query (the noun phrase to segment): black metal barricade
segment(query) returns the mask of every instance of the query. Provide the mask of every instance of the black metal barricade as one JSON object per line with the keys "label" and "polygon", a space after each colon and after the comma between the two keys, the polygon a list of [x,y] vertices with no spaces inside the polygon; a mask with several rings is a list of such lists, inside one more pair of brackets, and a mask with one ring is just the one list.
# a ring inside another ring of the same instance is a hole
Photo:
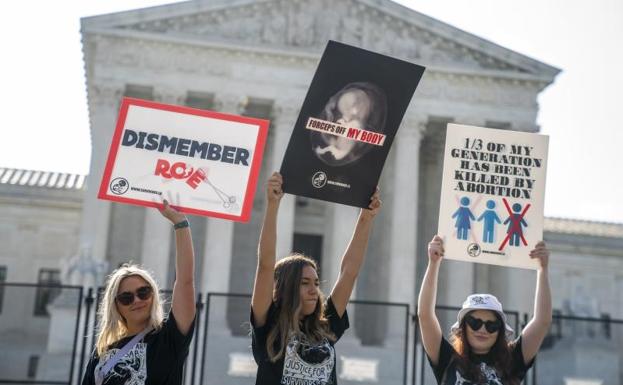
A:
{"label": "black metal barricade", "polygon": [[538,354],[532,377],[532,385],[547,385],[576,383],[580,384],[623,384],[623,320],[611,319],[605,315],[601,317],[584,317],[554,314],[552,324]]}
{"label": "black metal barricade", "polygon": [[[65,385],[79,385],[86,364],[94,349],[99,309],[103,293],[102,288],[90,288],[85,292],[81,286],[51,285],[0,282],[0,384]],[[347,307],[351,327],[342,337],[337,347],[337,372],[340,384],[349,385],[364,383],[406,384],[408,377],[413,385],[432,385],[436,382],[421,345],[416,310],[411,313],[408,304],[354,300]],[[611,319],[605,315],[599,318],[570,316],[556,313],[549,332],[524,383],[528,385],[552,385],[577,381],[588,384],[623,384],[623,320]],[[184,385],[233,385],[253,383],[256,369],[250,346],[250,294],[209,293],[205,295],[198,294],[196,300],[197,317],[195,323],[194,336],[184,370]],[[437,306],[437,314],[446,337],[460,307]],[[518,334],[525,327],[529,317],[514,311],[506,311],[509,322]],[[172,290],[162,290],[166,314],[170,309]]]}
{"label": "black metal barricade", "polygon": [[[410,322],[409,308],[407,304],[383,302],[352,300],[346,309],[349,315],[350,327],[342,337],[336,348],[337,356],[337,372],[339,383],[345,385],[365,383],[405,384],[407,375],[408,361],[409,322]],[[256,367],[252,357],[250,333],[250,294],[208,293],[206,304],[202,344],[201,372],[197,382],[204,385],[219,384],[252,384],[256,371]],[[358,336],[358,330],[376,333],[377,339],[365,341]],[[362,314],[376,321],[374,325],[368,324]],[[227,320],[236,319],[241,320],[238,325],[233,325]],[[231,311],[239,311],[244,308],[244,314],[227,314]],[[237,305],[234,301],[242,302]]]}
{"label": "black metal barricade", "polygon": [[75,382],[77,367],[76,360],[79,336],[80,316],[82,312],[83,287],[53,284],[0,283],[1,302],[0,313],[0,384],[31,384],[70,385]]}

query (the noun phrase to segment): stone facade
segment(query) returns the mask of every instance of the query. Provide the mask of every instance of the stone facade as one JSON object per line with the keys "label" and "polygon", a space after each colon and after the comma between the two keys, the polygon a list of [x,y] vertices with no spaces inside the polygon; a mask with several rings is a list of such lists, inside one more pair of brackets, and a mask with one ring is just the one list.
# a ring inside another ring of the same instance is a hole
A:
{"label": "stone facade", "polygon": [[[197,261],[197,285],[200,291],[250,293],[255,267],[255,256],[264,202],[262,183],[273,170],[278,170],[302,101],[327,39],[333,39],[422,64],[428,67],[400,129],[380,180],[385,205],[375,225],[367,257],[354,294],[359,299],[408,303],[413,311],[426,262],[425,247],[436,230],[445,125],[450,122],[537,132],[538,94],[553,81],[559,70],[386,0],[215,0],[187,2],[82,19],[82,34],[92,141],[91,180],[100,181],[122,95],[270,119],[271,123],[251,221],[245,224],[195,217],[191,218]],[[97,200],[95,185],[84,194],[82,216],[73,229],[80,232],[70,251],[85,249],[94,265],[113,267],[130,259],[151,269],[162,286],[171,287],[174,272],[172,230],[156,211]],[[582,223],[574,234],[566,234],[564,221],[552,220],[545,236],[552,249],[552,281],[557,309],[594,309],[593,304],[564,304],[582,289],[599,295],[597,307],[614,318],[623,318],[620,299],[614,294],[622,290],[621,235],[592,235],[586,229],[594,224]],[[324,290],[328,293],[338,273],[340,257],[348,241],[357,214],[353,208],[288,195],[283,198],[278,225],[278,255],[284,256],[291,251],[317,250]],[[458,307],[468,292],[489,291],[499,296],[507,309],[531,314],[535,272],[447,261],[442,268],[438,303]],[[383,355],[383,345],[393,344],[395,316],[356,308],[353,340],[343,345],[370,346]],[[240,325],[248,319],[248,306],[240,301],[225,301],[217,319],[209,321],[231,336],[239,336],[235,343],[248,344]],[[71,283],[90,284],[95,278],[75,276]]]}
{"label": "stone facade", "polygon": [[[53,287],[35,288],[33,284],[61,284],[63,268],[61,263],[77,253],[80,221],[84,189],[85,177],[80,175],[0,168],[0,268],[3,272],[4,282],[32,284],[31,286],[0,286],[0,345],[9,348],[0,350],[0,371],[2,378],[26,378],[28,367],[45,355],[48,348],[48,332],[51,321],[48,304],[62,293]],[[33,380],[37,373],[31,373]]]}
{"label": "stone facade", "polygon": [[[93,149],[90,175],[99,180],[110,140],[120,95],[140,96],[167,103],[187,104],[192,92],[210,96],[211,109],[268,118],[272,121],[260,181],[278,169],[300,106],[326,41],[330,38],[426,65],[427,71],[401,126],[380,182],[385,206],[378,219],[366,261],[355,291],[356,298],[407,303],[414,309],[418,284],[418,259],[436,227],[438,200],[437,183],[441,165],[439,153],[447,121],[481,125],[491,122],[518,130],[536,132],[537,96],[557,75],[559,70],[466,33],[389,1],[352,0],[324,1],[247,0],[235,1],[190,2],[83,19],[82,26]],[[195,219],[194,233],[200,286],[211,291],[242,293],[251,291],[255,266],[255,254],[264,201],[260,182],[250,224],[235,224],[213,219]],[[116,204],[97,201],[92,193],[85,196],[85,221],[90,224],[81,232],[81,243],[92,242],[94,259],[118,262],[119,249],[153,266],[161,282],[172,283],[172,254],[147,252],[142,246],[166,243],[160,250],[171,250],[170,230],[144,209],[118,209]],[[339,259],[348,241],[356,216],[356,209],[287,196],[282,201],[278,225],[278,256],[283,256],[304,246],[299,241],[315,242],[325,291],[329,291],[339,271]],[[395,319],[359,307],[355,315],[359,321],[354,330],[363,345],[382,346]],[[448,263],[443,273],[440,303],[458,304],[474,285],[473,269]],[[248,319],[248,306],[236,300],[229,300],[223,320],[234,335],[247,334],[240,326]]]}
{"label": "stone facade", "polygon": [[[191,93],[210,94],[211,108],[234,113],[249,113],[262,101],[267,108],[258,116],[272,119],[261,179],[278,168],[299,108],[323,47],[330,38],[424,64],[428,68],[400,130],[381,181],[386,206],[381,215],[366,267],[358,286],[358,295],[371,299],[415,303],[415,281],[406,285],[394,283],[387,277],[398,271],[416,274],[416,262],[410,257],[421,251],[431,229],[436,228],[435,217],[438,200],[434,185],[427,182],[440,168],[437,149],[443,141],[444,123],[450,121],[483,125],[495,121],[517,130],[536,132],[537,96],[556,77],[557,69],[495,45],[389,1],[344,0],[336,2],[322,1],[224,1],[183,3],[83,19],[82,26],[93,143],[93,159],[90,175],[100,178],[116,115],[116,108],[122,95],[133,95],[141,87],[143,97],[169,103],[186,104]],[[255,267],[248,260],[254,256],[263,202],[263,192],[259,188],[251,224],[243,225],[208,219],[205,234],[197,235],[203,252],[201,286],[218,291],[249,292]],[[322,236],[322,274],[330,283],[337,274],[339,259],[355,217],[354,210],[286,196],[279,218],[279,254],[284,255],[291,250],[294,233]],[[120,248],[133,256],[140,254],[141,247],[169,237],[166,228],[151,229],[151,217],[138,208],[134,213],[115,209],[115,204],[97,201],[92,194],[87,194],[85,216],[91,224],[81,232],[81,242],[92,243],[95,259],[118,261]],[[110,240],[129,231],[135,233],[132,245]],[[112,231],[111,221],[130,224]],[[161,253],[159,266],[169,266],[167,256]],[[160,281],[168,281],[170,271],[160,271]],[[459,301],[448,297],[450,304]],[[405,164],[421,166],[404,168]]]}
{"label": "stone facade", "polygon": [[[555,314],[584,318],[603,319],[623,319],[623,298],[617,294],[623,292],[623,226],[614,224],[547,218],[545,222],[546,229],[545,238],[554,253],[551,262],[551,281]],[[550,335],[546,340],[540,354],[539,361],[540,384],[559,384],[562,372],[567,378],[590,379],[603,384],[619,384],[623,382],[623,323],[612,324],[590,321],[555,320]]]}
{"label": "stone facade", "polygon": [[[79,250],[78,239],[81,209],[85,190],[83,176],[22,170],[0,169],[0,202],[3,206],[3,244],[0,267],[5,269],[7,282],[36,282],[39,269],[57,270],[65,285],[76,283],[70,266],[86,267],[75,262],[87,249]],[[556,313],[565,316],[623,319],[621,298],[617,295],[623,288],[623,225],[551,218],[546,218],[544,237],[551,250],[551,282]],[[33,358],[37,356],[36,379],[66,381],[76,310],[73,289],[55,298],[54,306],[45,306],[52,317],[34,315],[36,288],[9,287],[3,289],[0,340],[4,346],[12,346],[0,361],[11,365],[2,368],[2,374],[23,379]],[[616,383],[622,367],[623,330],[620,325],[611,325],[608,330],[602,322],[555,322],[539,356],[539,384],[558,384],[561,377],[602,379],[607,383]],[[509,310],[517,310],[522,303],[528,313],[532,304],[534,273],[483,265],[475,265],[472,270],[474,291],[490,291],[496,293],[504,302]],[[383,357],[388,351],[378,346],[381,341],[390,346],[400,343],[401,336],[393,321],[386,325],[387,316],[355,309],[353,330],[341,344],[341,351],[361,352],[362,344],[371,357]],[[210,318],[211,326],[230,333],[215,335],[212,345],[217,352],[235,342],[233,353],[244,365],[247,336],[233,337],[226,319],[217,317],[233,307],[248,309],[245,303],[215,298],[212,303],[215,315]],[[324,224],[316,218],[349,215],[324,205],[320,201],[299,199],[296,204],[298,212],[295,222],[296,228],[313,229]],[[367,268],[363,276],[368,285],[380,285],[374,275],[402,277],[404,273],[386,268],[371,273]],[[193,230],[202,227],[207,234],[218,222],[193,217]],[[231,260],[216,259],[208,262],[214,268],[222,272]],[[370,294],[366,286],[359,285],[358,297],[366,300]],[[390,362],[400,362],[393,358],[378,363],[381,374]],[[408,290],[409,286],[393,285],[391,280],[388,290]],[[510,290],[511,285],[520,284],[522,295],[515,295],[516,290]],[[235,320],[236,312],[230,311],[230,326]],[[157,223],[160,218],[156,216],[144,224]],[[338,239],[326,238],[328,243],[341,243]],[[361,313],[368,317],[362,324],[359,320]],[[207,246],[224,250],[221,243],[216,242],[216,246]],[[389,314],[389,319],[398,319],[400,314]],[[201,291],[213,291],[208,283]],[[376,235],[372,242],[378,242],[382,235]],[[238,247],[243,248],[245,243],[237,240]],[[146,265],[153,270],[158,266]],[[79,367],[73,376],[80,373]]]}

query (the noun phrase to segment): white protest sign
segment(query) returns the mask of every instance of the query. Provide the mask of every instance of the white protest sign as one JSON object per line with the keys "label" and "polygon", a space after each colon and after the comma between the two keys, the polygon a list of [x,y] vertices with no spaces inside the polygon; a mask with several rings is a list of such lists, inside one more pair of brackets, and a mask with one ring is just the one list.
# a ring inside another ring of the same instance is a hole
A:
{"label": "white protest sign", "polygon": [[532,269],[538,268],[538,261],[530,259],[529,252],[543,236],[543,212],[548,145],[548,137],[543,135],[454,124],[449,124],[447,129],[438,232],[444,239],[445,257],[450,259]]}
{"label": "white protest sign", "polygon": [[162,199],[169,199],[174,207],[185,213],[210,216],[244,222],[249,220],[269,122],[264,120],[135,99],[125,98],[122,103],[98,197],[102,199],[151,207],[160,206]]}

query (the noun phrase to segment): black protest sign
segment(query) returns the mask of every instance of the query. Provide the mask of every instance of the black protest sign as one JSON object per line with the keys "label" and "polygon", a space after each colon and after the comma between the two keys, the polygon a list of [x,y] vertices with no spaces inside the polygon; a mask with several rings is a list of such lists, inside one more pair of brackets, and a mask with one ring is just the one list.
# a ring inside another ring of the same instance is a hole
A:
{"label": "black protest sign", "polygon": [[283,189],[287,193],[359,207],[367,207],[371,196],[377,185],[384,163],[406,110],[425,69],[418,65],[330,40],[321,59],[296,122],[280,171],[284,179]]}

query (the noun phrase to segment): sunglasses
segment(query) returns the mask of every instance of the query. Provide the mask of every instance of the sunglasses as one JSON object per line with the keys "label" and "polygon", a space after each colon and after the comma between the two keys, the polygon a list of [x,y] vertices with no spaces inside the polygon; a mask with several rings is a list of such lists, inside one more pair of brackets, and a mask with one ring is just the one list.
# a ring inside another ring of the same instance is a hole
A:
{"label": "sunglasses", "polygon": [[152,295],[153,289],[149,286],[144,286],[137,289],[135,293],[127,291],[119,294],[115,297],[116,301],[122,305],[127,306],[132,304],[135,299],[135,295],[141,300],[145,300],[149,299]]}
{"label": "sunglasses", "polygon": [[478,331],[482,327],[483,323],[487,332],[492,334],[499,331],[502,327],[502,323],[498,318],[494,321],[484,321],[481,319],[472,317],[468,315],[465,319],[466,324],[474,331]]}

